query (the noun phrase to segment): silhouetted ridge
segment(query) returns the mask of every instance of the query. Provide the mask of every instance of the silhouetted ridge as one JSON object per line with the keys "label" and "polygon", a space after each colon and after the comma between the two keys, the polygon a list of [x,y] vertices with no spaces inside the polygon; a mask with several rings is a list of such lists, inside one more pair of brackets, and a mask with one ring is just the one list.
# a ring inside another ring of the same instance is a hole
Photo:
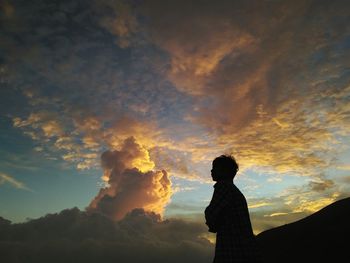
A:
{"label": "silhouetted ridge", "polygon": [[350,230],[350,198],[345,198],[329,205],[309,216],[293,223],[288,224],[262,232],[256,237],[261,248],[263,256],[266,262],[322,262],[326,261],[335,262],[344,262],[343,259],[348,257],[348,253]]}

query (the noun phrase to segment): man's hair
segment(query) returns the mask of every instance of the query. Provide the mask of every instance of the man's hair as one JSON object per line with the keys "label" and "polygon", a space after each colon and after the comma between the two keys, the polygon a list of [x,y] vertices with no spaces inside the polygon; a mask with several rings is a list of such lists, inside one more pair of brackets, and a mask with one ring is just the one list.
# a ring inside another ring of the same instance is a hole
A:
{"label": "man's hair", "polygon": [[214,159],[213,164],[213,165],[221,167],[224,172],[223,176],[227,178],[234,178],[239,169],[239,167],[234,157],[230,155],[222,155]]}

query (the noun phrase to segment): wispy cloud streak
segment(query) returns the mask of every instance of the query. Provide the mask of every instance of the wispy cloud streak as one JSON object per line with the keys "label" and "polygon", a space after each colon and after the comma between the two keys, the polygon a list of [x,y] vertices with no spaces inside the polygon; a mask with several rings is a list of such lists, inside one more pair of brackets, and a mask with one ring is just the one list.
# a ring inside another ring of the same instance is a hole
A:
{"label": "wispy cloud streak", "polygon": [[7,183],[8,184],[15,188],[32,192],[33,191],[29,188],[22,182],[7,174],[3,173],[0,172],[0,185]]}

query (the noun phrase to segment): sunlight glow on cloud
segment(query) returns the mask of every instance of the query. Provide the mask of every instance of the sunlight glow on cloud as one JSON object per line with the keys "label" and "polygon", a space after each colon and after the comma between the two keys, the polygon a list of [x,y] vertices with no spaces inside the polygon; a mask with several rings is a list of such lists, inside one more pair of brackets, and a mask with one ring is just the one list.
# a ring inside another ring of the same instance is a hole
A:
{"label": "sunlight glow on cloud", "polygon": [[[294,210],[293,212],[302,212],[307,211],[305,212],[313,213],[328,205],[332,203],[336,200],[339,195],[338,193],[334,193],[331,197],[325,198],[327,197],[314,200],[311,200],[304,196],[300,198],[298,198],[298,204]],[[289,204],[295,200],[291,200],[286,203]]]}
{"label": "sunlight glow on cloud", "polygon": [[249,204],[248,208],[249,206],[250,210],[252,208],[258,208],[268,206],[274,205],[272,203],[264,202],[257,202],[259,203]]}
{"label": "sunlight glow on cloud", "polygon": [[[247,179],[253,172],[262,176],[243,182],[252,195],[250,208],[260,211],[261,227],[271,226],[263,214],[286,213],[284,218],[293,218],[308,213],[349,192],[340,186],[341,181],[330,178],[329,170],[348,171],[348,164],[340,165],[337,160],[349,147],[350,121],[349,50],[349,15],[346,1],[273,1],[268,3],[237,1],[206,1],[200,4],[190,1],[110,1],[64,2],[56,5],[45,1],[18,6],[10,1],[3,2],[0,7],[4,14],[1,29],[0,80],[4,96],[2,109],[6,117],[12,120],[12,124],[35,142],[34,149],[43,156],[72,164],[79,170],[99,168],[99,158],[113,158],[112,164],[104,167],[103,181],[108,184],[97,196],[90,207],[118,219],[132,208],[140,207],[161,213],[173,193],[169,178],[174,177],[197,183],[212,183],[209,174],[211,162],[216,156],[225,153],[234,155],[240,165],[240,171]],[[126,188],[135,181],[134,198],[119,211],[113,203],[130,196],[120,191],[114,180],[126,177],[120,184]],[[272,200],[267,192],[259,202],[254,199],[264,183],[284,189]],[[288,185],[284,179],[291,175],[302,183]],[[274,222],[282,223],[282,216],[274,216]],[[185,183],[174,190],[188,189]]]}
{"label": "sunlight glow on cloud", "polygon": [[289,213],[280,212],[276,212],[278,213],[274,213],[267,215],[263,215],[266,217],[272,217],[284,215],[287,215]]}
{"label": "sunlight glow on cloud", "polygon": [[3,173],[0,172],[0,187],[3,184],[7,183],[11,185],[11,186],[16,188],[19,189],[23,190],[32,191],[31,189],[27,187],[24,183],[19,181],[13,177],[7,174]]}
{"label": "sunlight glow on cloud", "polygon": [[151,211],[161,215],[165,207],[169,202],[172,194],[171,183],[165,170],[159,171],[151,171],[155,164],[149,160],[148,151],[136,142],[134,138],[130,137],[124,141],[124,144],[120,150],[111,151],[107,151],[102,154],[101,159],[104,170],[103,180],[107,181],[107,187],[100,189],[99,193],[94,199],[88,207],[88,211],[97,211],[115,220],[119,220],[134,208],[142,208],[147,211]]}

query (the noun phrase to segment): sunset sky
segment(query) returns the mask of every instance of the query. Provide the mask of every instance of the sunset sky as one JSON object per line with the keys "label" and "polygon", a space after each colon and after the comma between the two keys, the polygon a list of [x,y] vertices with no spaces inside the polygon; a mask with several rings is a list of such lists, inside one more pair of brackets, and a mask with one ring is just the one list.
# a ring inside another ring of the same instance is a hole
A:
{"label": "sunset sky", "polygon": [[235,182],[247,198],[255,233],[302,218],[339,199],[350,196],[350,1],[272,1],[224,1],[152,0],[146,1],[96,0],[0,0],[0,216],[16,223],[74,207],[98,212],[118,221],[136,207],[159,214],[164,219],[179,218],[184,220],[204,224],[203,211],[210,201],[213,189],[210,173],[212,159],[222,154],[233,154],[241,167]]}

